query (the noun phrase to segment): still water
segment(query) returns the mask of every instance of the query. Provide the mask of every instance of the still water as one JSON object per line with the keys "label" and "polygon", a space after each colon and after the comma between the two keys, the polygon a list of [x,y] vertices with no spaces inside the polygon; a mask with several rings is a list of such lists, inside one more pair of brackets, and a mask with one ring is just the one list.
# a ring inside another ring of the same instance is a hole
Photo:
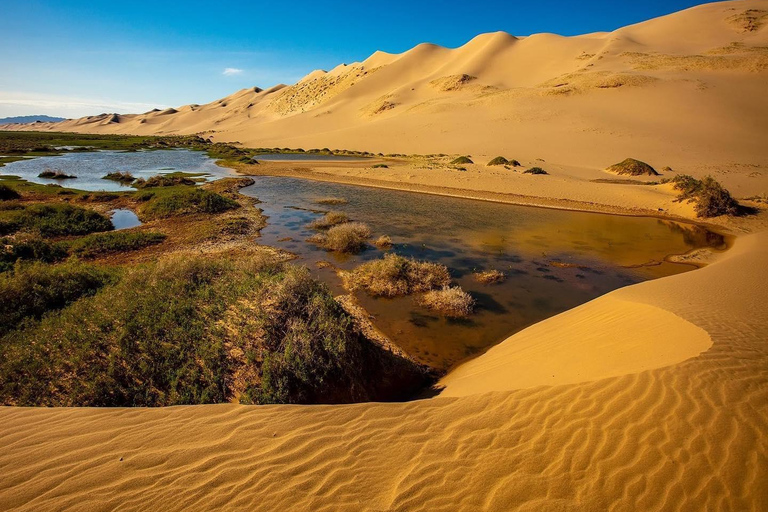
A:
{"label": "still water", "polygon": [[[382,257],[384,252],[371,246],[358,255],[333,254],[305,241],[315,232],[306,226],[329,210],[343,211],[353,220],[369,224],[375,237],[385,234],[392,237],[396,254],[445,264],[450,270],[454,281],[477,299],[477,312],[467,320],[448,320],[417,306],[413,297],[390,299],[369,297],[363,292],[356,293],[360,302],[374,317],[375,325],[419,361],[444,370],[492,346],[522,328],[576,306],[615,289],[638,282],[692,270],[691,266],[666,262],[664,257],[702,247],[724,248],[724,238],[701,227],[649,218],[615,216],[535,208],[279,177],[256,177],[256,183],[241,192],[259,199],[269,222],[258,242],[292,251],[298,256],[297,262],[307,265],[338,294],[345,293],[333,268],[318,268],[317,263],[326,261],[341,269],[350,269],[366,261]],[[503,270],[509,278],[502,284],[484,285],[474,280],[473,272],[491,269]],[[348,204],[324,206],[317,201],[325,197],[344,198]]]}

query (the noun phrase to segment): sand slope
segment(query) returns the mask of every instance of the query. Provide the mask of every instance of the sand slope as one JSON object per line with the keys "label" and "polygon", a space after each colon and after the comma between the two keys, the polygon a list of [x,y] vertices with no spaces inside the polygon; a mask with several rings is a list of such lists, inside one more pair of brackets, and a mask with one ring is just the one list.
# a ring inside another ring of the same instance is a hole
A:
{"label": "sand slope", "polygon": [[[527,344],[524,332],[510,338],[492,352],[478,359],[473,374],[446,379],[446,395],[507,389],[453,398],[440,397],[415,403],[304,407],[298,406],[245,407],[228,405],[155,409],[0,409],[0,509],[5,510],[517,510],[523,511],[642,510],[709,510],[756,511],[768,509],[768,337],[768,290],[761,286],[768,278],[768,233],[741,238],[721,260],[701,270],[658,281],[642,283],[568,313],[574,322],[596,315],[601,305],[618,300],[637,304],[636,314],[648,322],[631,324],[631,340],[669,330],[699,341],[682,351],[651,358],[668,340],[648,338],[645,360],[622,368],[628,374],[604,379],[598,367],[591,378],[560,379],[589,381],[544,387],[534,373],[529,382],[517,375],[514,348],[522,339],[529,360],[542,366],[566,368],[558,352],[543,344]],[[614,350],[628,333],[619,322],[595,325],[586,345]],[[573,355],[564,341],[579,333],[559,324],[560,337],[553,337],[568,362]],[[663,308],[665,314],[653,314],[648,308]],[[641,371],[646,364],[657,369]]]}
{"label": "sand slope", "polygon": [[464,153],[532,160],[602,169],[629,156],[697,175],[715,173],[728,185],[734,175],[748,180],[768,176],[768,145],[764,144],[768,125],[768,3],[764,0],[736,0],[705,5],[610,32],[567,37],[543,33],[520,39],[502,32],[480,35],[455,50],[425,43],[399,55],[377,52],[363,62],[340,66],[328,72],[317,70],[295,84],[265,90],[249,88],[207,105],[193,105],[135,115],[107,114],[53,124],[36,124],[33,129],[142,134],[201,133],[220,141],[238,141],[253,147],[343,148],[388,153]]}

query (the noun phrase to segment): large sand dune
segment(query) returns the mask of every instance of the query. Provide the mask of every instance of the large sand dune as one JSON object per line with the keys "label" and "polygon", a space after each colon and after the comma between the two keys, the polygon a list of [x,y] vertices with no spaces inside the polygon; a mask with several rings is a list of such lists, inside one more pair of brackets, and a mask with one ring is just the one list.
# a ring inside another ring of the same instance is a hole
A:
{"label": "large sand dune", "polygon": [[719,173],[728,186],[733,174],[757,178],[768,174],[768,151],[765,136],[768,129],[768,5],[765,0],[738,0],[705,5],[610,32],[568,37],[540,33],[523,39],[501,32],[480,35],[455,50],[424,43],[400,55],[377,52],[363,62],[339,66],[328,72],[317,70],[294,85],[245,89],[213,103],[134,115],[107,114],[52,124],[36,124],[34,129],[136,134],[203,133],[219,141],[238,141],[253,147],[324,147],[400,153],[464,153],[506,156],[601,169],[630,156],[692,174]]}
{"label": "large sand dune", "polygon": [[[199,406],[158,409],[0,409],[0,510],[521,510],[525,511],[670,510],[762,511],[768,509],[768,333],[768,289],[768,235],[741,238],[722,260],[698,271],[626,288],[619,297],[606,296],[553,320],[570,315],[572,323],[590,322],[593,330],[587,342],[561,324],[555,343],[531,344],[525,332],[512,337],[472,365],[475,371],[446,379],[448,394],[468,395],[457,398],[438,398],[403,404],[365,404],[346,406]],[[586,365],[568,349],[569,343],[581,343],[599,361],[610,362],[610,353],[626,338],[646,341],[638,363],[619,367],[624,374],[607,378],[597,364]],[[637,303],[637,315],[645,322],[595,322],[618,299]],[[560,382],[579,383],[544,386],[548,371]],[[569,377],[560,376],[571,367],[591,373]],[[683,338],[657,336],[667,328]],[[648,307],[663,309],[664,315],[648,315]],[[519,344],[526,356],[521,363],[515,355]]]}

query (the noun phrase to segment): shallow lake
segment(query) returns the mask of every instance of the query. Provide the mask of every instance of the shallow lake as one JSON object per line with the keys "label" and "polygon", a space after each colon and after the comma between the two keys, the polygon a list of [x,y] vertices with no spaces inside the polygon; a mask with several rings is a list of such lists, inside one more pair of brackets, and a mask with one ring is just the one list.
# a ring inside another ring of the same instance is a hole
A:
{"label": "shallow lake", "polygon": [[344,155],[312,154],[310,153],[298,153],[294,154],[288,153],[276,153],[272,154],[259,154],[254,157],[255,160],[276,161],[342,161],[363,161],[370,160],[370,158],[354,156]]}
{"label": "shallow lake", "polygon": [[[372,247],[354,256],[328,252],[305,240],[315,233],[306,226],[329,210],[345,211],[351,220],[368,223],[375,235],[391,235],[394,253],[447,265],[454,280],[477,299],[477,312],[467,320],[447,320],[416,305],[413,297],[391,299],[371,298],[361,291],[356,294],[361,304],[374,316],[375,325],[418,360],[444,370],[484,350],[525,327],[618,288],[638,282],[692,270],[692,266],[663,261],[668,254],[681,254],[700,247],[724,248],[724,238],[701,227],[649,218],[616,216],[535,208],[279,177],[256,177],[256,183],[241,192],[258,198],[269,222],[258,242],[292,251],[298,255],[297,262],[305,265],[330,285],[335,294],[345,293],[333,268],[317,268],[317,262],[328,261],[338,268],[350,269],[366,261],[382,257],[385,252]],[[509,278],[503,284],[483,285],[474,280],[473,272],[490,269],[504,270]],[[347,204],[324,206],[316,202],[325,196],[347,199]]]}
{"label": "shallow lake", "polygon": [[[81,190],[96,191],[117,191],[131,189],[130,185],[124,185],[118,182],[102,179],[106,174],[112,172],[129,172],[137,178],[148,178],[155,175],[177,172],[195,173],[208,180],[235,175],[230,169],[220,167],[203,152],[181,149],[173,150],[76,152],[53,156],[32,158],[9,163],[0,168],[0,174],[18,176],[30,182],[45,184],[56,184]],[[62,180],[39,178],[38,174],[47,170],[60,171],[78,178]]]}

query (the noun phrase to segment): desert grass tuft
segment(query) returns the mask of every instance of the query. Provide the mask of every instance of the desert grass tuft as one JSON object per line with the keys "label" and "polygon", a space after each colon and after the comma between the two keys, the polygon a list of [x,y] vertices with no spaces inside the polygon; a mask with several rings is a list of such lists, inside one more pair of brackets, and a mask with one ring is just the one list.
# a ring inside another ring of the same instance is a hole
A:
{"label": "desert grass tuft", "polygon": [[340,224],[347,223],[349,219],[346,213],[338,211],[332,211],[325,214],[322,218],[315,220],[309,224],[310,229],[324,230]]}
{"label": "desert grass tuft", "polygon": [[422,306],[450,318],[464,318],[470,316],[474,310],[475,300],[458,286],[448,287],[447,286],[439,290],[434,290],[427,292],[417,299],[417,303]]}
{"label": "desert grass tuft", "polygon": [[475,280],[483,284],[492,284],[501,283],[506,280],[506,275],[504,272],[496,270],[489,270],[487,271],[478,272],[473,274]]}
{"label": "desert grass tuft", "polygon": [[431,290],[449,285],[450,275],[448,269],[444,265],[410,259],[394,254],[387,254],[383,258],[365,263],[342,275],[345,286],[352,291],[361,289],[374,296],[392,297],[408,295],[412,293]]}

